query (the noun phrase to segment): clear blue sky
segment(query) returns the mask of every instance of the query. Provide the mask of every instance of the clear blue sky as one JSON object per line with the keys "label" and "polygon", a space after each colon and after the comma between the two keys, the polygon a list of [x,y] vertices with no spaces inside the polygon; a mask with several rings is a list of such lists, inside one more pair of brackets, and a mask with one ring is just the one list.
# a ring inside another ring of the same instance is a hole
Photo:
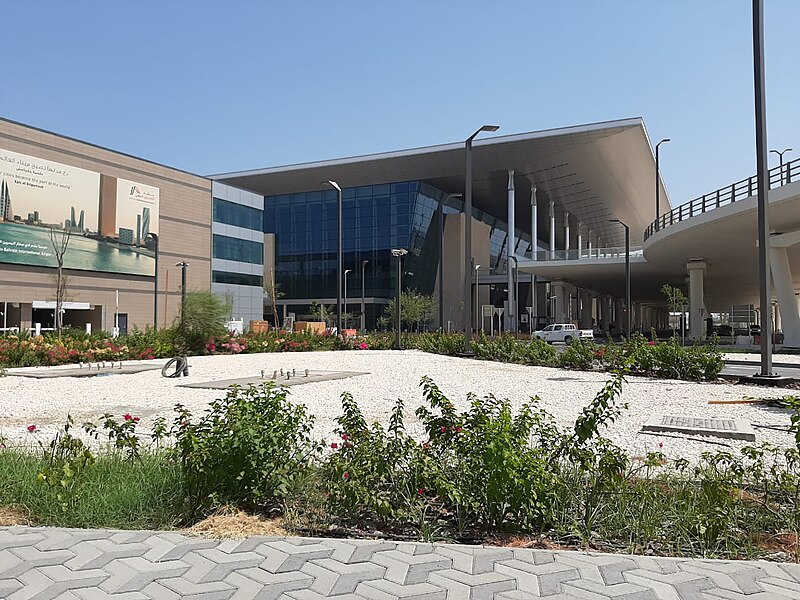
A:
{"label": "clear blue sky", "polygon": [[[202,174],[248,169],[456,141],[486,122],[499,123],[504,134],[642,115],[652,139],[673,138],[662,150],[662,170],[673,203],[679,203],[755,172],[751,0],[517,0],[345,0],[195,1],[187,0],[42,0],[3,3],[0,42],[4,70],[0,99],[0,114],[12,119]],[[766,0],[768,141],[771,148],[800,147],[798,36],[800,1]]]}

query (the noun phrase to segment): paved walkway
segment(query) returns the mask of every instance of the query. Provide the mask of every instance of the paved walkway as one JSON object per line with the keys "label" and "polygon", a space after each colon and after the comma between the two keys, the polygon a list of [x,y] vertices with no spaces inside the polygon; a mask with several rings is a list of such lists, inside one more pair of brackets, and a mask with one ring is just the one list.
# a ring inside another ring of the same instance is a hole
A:
{"label": "paved walkway", "polygon": [[688,600],[750,599],[756,600],[800,599],[800,564],[674,559],[590,553],[379,541],[294,538],[260,538],[220,541],[171,533],[12,527],[0,529],[0,598],[11,600],[188,600],[245,600],[266,599],[311,600],[334,597],[343,600],[430,600],[483,599],[513,600],[546,597],[552,600],[651,599]]}

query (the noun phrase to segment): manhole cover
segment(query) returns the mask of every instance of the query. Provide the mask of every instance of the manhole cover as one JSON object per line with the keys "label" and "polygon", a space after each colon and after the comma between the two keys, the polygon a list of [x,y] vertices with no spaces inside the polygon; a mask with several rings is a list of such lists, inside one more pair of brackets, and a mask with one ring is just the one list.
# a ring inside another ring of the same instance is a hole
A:
{"label": "manhole cover", "polygon": [[738,439],[749,441],[755,441],[755,433],[751,425],[748,421],[740,419],[711,418],[680,416],[655,415],[642,427],[642,431],[651,431],[674,432],[697,435],[709,435],[723,438]]}

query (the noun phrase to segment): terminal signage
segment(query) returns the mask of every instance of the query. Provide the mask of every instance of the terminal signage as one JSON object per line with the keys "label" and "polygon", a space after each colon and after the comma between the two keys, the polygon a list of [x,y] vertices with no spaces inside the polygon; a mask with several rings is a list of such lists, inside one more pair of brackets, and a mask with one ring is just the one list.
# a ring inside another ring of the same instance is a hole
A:
{"label": "terminal signage", "polygon": [[0,262],[43,267],[58,267],[56,248],[66,243],[66,250],[63,255],[63,267],[71,269],[153,276],[155,267],[155,243],[152,234],[158,234],[159,188],[127,180],[104,176],[96,172],[7,150],[0,148]]}

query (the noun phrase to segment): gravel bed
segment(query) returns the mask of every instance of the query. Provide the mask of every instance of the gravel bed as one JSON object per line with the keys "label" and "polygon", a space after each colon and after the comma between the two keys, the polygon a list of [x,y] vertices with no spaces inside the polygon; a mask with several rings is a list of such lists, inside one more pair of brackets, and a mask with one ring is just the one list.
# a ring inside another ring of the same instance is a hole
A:
{"label": "gravel bed", "polygon": [[[250,354],[234,356],[203,356],[190,358],[191,376],[184,379],[164,379],[157,370],[137,374],[84,378],[37,379],[12,376],[0,378],[0,432],[13,442],[33,442],[25,427],[35,423],[41,439],[48,439],[70,413],[78,424],[107,412],[121,416],[127,412],[140,417],[145,431],[157,416],[172,418],[172,407],[180,402],[199,414],[221,391],[178,387],[178,383],[255,376],[263,369],[269,373],[276,369],[365,371],[371,374],[332,381],[304,384],[290,388],[290,399],[304,403],[316,418],[315,436],[331,441],[340,410],[340,393],[350,391],[359,403],[368,421],[386,422],[396,399],[403,398],[410,432],[421,437],[423,433],[413,411],[421,402],[420,378],[428,374],[460,409],[468,407],[467,392],[511,399],[516,406],[537,394],[543,407],[563,425],[571,425],[584,406],[589,403],[606,379],[607,374],[488,362],[408,351],[366,351]],[[630,407],[606,434],[636,457],[660,448],[669,456],[697,459],[703,451],[726,448],[696,440],[638,433],[642,424],[655,414],[746,419],[752,423],[785,427],[790,423],[787,411],[756,405],[708,405],[708,400],[733,400],[748,397],[772,397],[782,394],[780,390],[726,383],[702,383],[629,377],[623,395]],[[790,446],[794,439],[786,432],[756,428],[757,440]],[[710,437],[702,439],[724,444],[736,450],[745,443]]]}
{"label": "gravel bed", "polygon": [[[740,353],[730,352],[723,355],[723,356],[726,361],[735,361],[760,363],[761,357],[758,352],[748,353]],[[778,354],[773,354],[773,363],[780,364],[780,363],[791,364],[800,364],[800,354]]]}

